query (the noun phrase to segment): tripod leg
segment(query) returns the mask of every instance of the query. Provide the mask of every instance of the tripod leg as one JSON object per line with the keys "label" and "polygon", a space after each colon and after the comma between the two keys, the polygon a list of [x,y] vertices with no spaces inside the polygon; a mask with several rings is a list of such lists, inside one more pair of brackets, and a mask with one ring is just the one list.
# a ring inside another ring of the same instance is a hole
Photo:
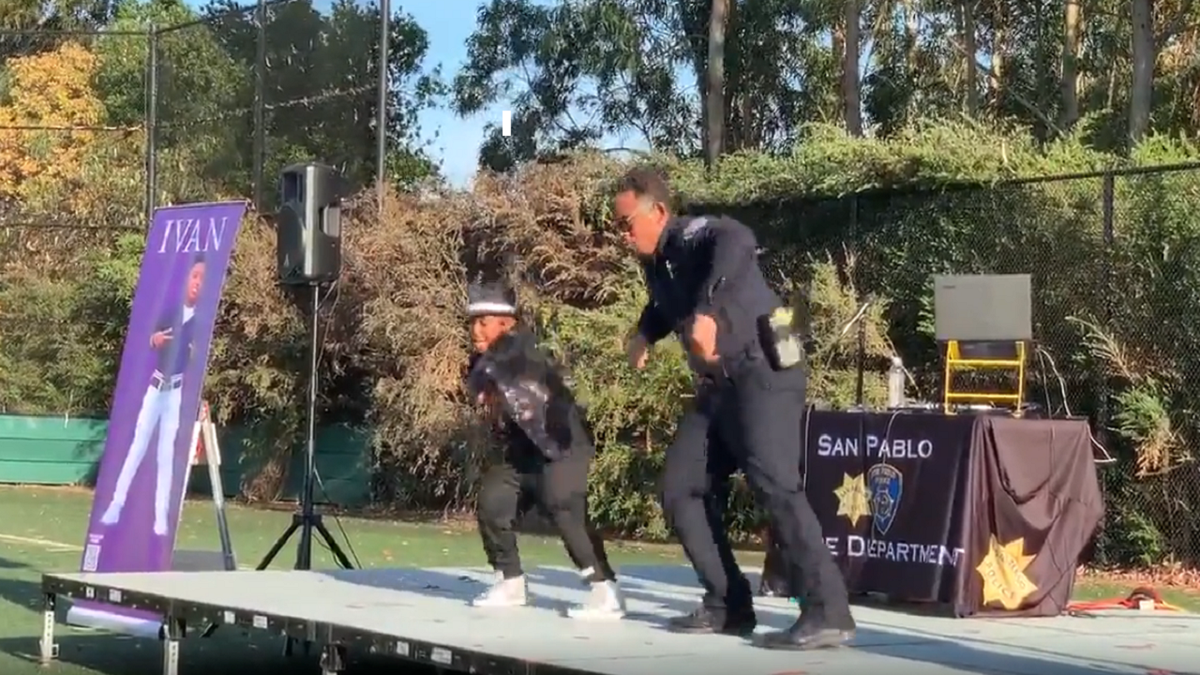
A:
{"label": "tripod leg", "polygon": [[346,669],[346,650],[344,646],[337,644],[331,644],[324,647],[320,658],[320,663],[322,675],[340,675]]}
{"label": "tripod leg", "polygon": [[324,525],[323,520],[319,519],[314,522],[314,527],[328,546],[329,550],[334,557],[337,563],[344,569],[354,569],[349,559],[335,539]]}
{"label": "tripod leg", "polygon": [[299,527],[299,523],[296,519],[277,540],[256,568],[257,571],[262,571],[269,567],[272,562]]}

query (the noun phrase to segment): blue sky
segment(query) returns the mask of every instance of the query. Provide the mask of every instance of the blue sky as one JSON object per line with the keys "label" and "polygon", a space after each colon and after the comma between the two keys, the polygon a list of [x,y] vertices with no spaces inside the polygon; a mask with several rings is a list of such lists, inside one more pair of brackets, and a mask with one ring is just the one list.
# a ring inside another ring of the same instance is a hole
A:
{"label": "blue sky", "polygon": [[[409,14],[428,32],[430,44],[426,65],[431,68],[440,64],[447,80],[456,73],[466,57],[466,41],[474,30],[476,12],[481,3],[476,0],[431,0],[399,3],[393,0],[393,9],[400,9]],[[479,148],[484,138],[484,126],[489,123],[500,124],[504,105],[498,105],[477,115],[462,120],[445,108],[426,111],[421,118],[422,133],[428,137],[437,132],[430,151],[441,160],[445,176],[454,184],[462,186],[474,175]]]}
{"label": "blue sky", "polygon": [[[430,44],[424,67],[430,69],[440,65],[444,76],[448,81],[459,70],[466,57],[466,42],[474,30],[477,10],[487,0],[392,0],[393,14],[402,11],[412,16],[427,33]],[[489,123],[500,124],[504,104],[498,104],[469,118],[459,118],[445,106],[425,111],[420,118],[422,136],[431,141],[430,152],[441,162],[444,175],[455,186],[465,186],[475,173],[479,149],[484,137],[484,128]],[[632,138],[611,138],[609,145],[643,147],[645,142]],[[331,0],[312,0],[318,10],[329,8]],[[184,0],[190,5],[198,8],[206,4],[205,0]],[[533,0],[537,4],[552,5],[555,0]],[[378,0],[357,0],[361,2],[378,2]],[[241,0],[241,4],[249,4],[250,0]],[[862,60],[865,69],[867,59]]]}
{"label": "blue sky", "polygon": [[[393,14],[402,11],[410,15],[427,31],[430,43],[425,65],[428,70],[440,65],[447,81],[458,71],[466,57],[466,42],[474,29],[477,10],[484,0],[411,0],[407,2],[392,0]],[[432,140],[431,153],[441,160],[444,174],[454,185],[464,186],[475,173],[479,149],[484,137],[484,126],[489,123],[500,124],[504,106],[499,104],[468,119],[461,119],[444,107],[427,111],[420,117],[422,135]],[[328,9],[331,0],[313,0],[313,5],[319,10]],[[206,0],[184,0],[189,6],[199,9],[207,4]],[[552,0],[535,0],[535,4],[551,4]],[[252,4],[253,0],[239,0],[239,4],[246,5]],[[358,0],[366,2],[376,2],[379,0]]]}

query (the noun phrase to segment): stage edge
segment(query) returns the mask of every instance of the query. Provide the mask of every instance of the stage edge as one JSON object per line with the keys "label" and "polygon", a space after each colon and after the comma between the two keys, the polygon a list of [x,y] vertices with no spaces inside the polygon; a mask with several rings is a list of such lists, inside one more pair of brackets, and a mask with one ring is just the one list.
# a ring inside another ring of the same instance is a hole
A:
{"label": "stage edge", "polygon": [[481,675],[596,675],[590,671],[483,653],[455,646],[444,645],[288,617],[131,591],[113,586],[84,582],[65,576],[46,574],[41,578],[44,604],[42,635],[39,643],[41,665],[48,665],[58,657],[58,646],[55,641],[58,601],[63,598],[96,601],[127,608],[155,612],[166,617],[159,637],[163,644],[163,675],[177,675],[181,640],[187,635],[189,626],[210,626],[223,625],[260,630],[312,644],[320,644],[322,675],[337,675],[344,670],[346,650],[355,649],[446,670]]}

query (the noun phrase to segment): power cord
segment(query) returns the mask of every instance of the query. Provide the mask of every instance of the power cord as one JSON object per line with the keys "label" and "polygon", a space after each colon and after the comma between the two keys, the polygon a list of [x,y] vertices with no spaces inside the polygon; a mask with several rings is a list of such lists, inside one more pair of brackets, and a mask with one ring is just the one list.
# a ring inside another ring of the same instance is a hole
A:
{"label": "power cord", "polygon": [[[1069,405],[1068,396],[1065,384],[1065,380],[1060,373],[1052,356],[1042,345],[1035,343],[1035,351],[1038,355],[1043,365],[1048,362],[1057,380],[1062,403],[1062,407],[1068,417],[1074,416]],[[1050,407],[1049,400],[1049,390],[1046,391],[1048,411]],[[1043,381],[1047,379],[1043,371]]]}
{"label": "power cord", "polygon": [[[895,422],[901,414],[911,413],[911,410],[903,409],[894,409],[890,415],[882,438],[880,442],[880,447],[886,444],[890,444],[891,433]],[[877,535],[873,522],[869,529],[868,541],[877,541],[881,540]],[[882,458],[875,464],[890,465],[886,458]],[[872,496],[869,491],[868,500]],[[864,437],[864,452],[866,451]],[[874,504],[872,504],[872,511],[874,508]]]}
{"label": "power cord", "polygon": [[[326,314],[318,332],[318,341],[319,345],[316,362],[316,372],[320,372],[320,366],[325,353],[325,335],[332,321],[333,311],[336,307],[341,295],[335,297]],[[349,554],[353,561],[355,566],[361,569],[362,566],[351,541],[337,513],[326,514],[332,518],[339,532]],[[314,460],[313,475],[325,504],[334,504],[329,494]],[[318,303],[318,313],[325,309],[325,305],[338,286],[338,282],[336,279],[327,289]],[[329,546],[319,537],[314,537],[315,541],[323,548],[329,552]],[[313,292],[319,292],[314,286]]]}
{"label": "power cord", "polygon": [[[1058,369],[1052,355],[1041,344],[1036,344],[1035,349],[1039,356],[1049,363],[1051,369],[1057,379],[1065,413],[1069,418],[1074,416],[1069,405],[1065,380]],[[1103,455],[1103,459],[1093,459],[1097,464],[1111,464],[1117,461],[1099,441],[1092,432],[1091,425],[1087,424],[1087,429],[1091,446]],[[1047,390],[1047,399],[1049,402],[1049,394]]]}
{"label": "power cord", "polygon": [[1046,412],[1053,417],[1055,413],[1051,399],[1049,381],[1049,374],[1047,371],[1047,361],[1044,353],[1040,350],[1034,351],[1038,357],[1039,372],[1041,376]]}

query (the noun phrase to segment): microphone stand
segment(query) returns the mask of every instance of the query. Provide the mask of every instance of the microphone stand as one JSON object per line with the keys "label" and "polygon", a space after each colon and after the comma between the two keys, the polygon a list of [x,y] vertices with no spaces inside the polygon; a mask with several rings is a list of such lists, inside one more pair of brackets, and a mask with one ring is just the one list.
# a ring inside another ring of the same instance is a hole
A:
{"label": "microphone stand", "polygon": [[844,338],[851,329],[857,327],[856,370],[856,407],[861,410],[864,406],[865,392],[864,394],[865,376],[866,341],[866,326],[863,320],[866,311],[871,305],[871,301],[864,301],[854,315],[843,327],[838,336],[838,341]]}
{"label": "microphone stand", "polygon": [[857,351],[856,358],[856,405],[861,408],[864,404],[865,392],[864,393],[866,338],[866,334],[865,321],[858,321]]}

